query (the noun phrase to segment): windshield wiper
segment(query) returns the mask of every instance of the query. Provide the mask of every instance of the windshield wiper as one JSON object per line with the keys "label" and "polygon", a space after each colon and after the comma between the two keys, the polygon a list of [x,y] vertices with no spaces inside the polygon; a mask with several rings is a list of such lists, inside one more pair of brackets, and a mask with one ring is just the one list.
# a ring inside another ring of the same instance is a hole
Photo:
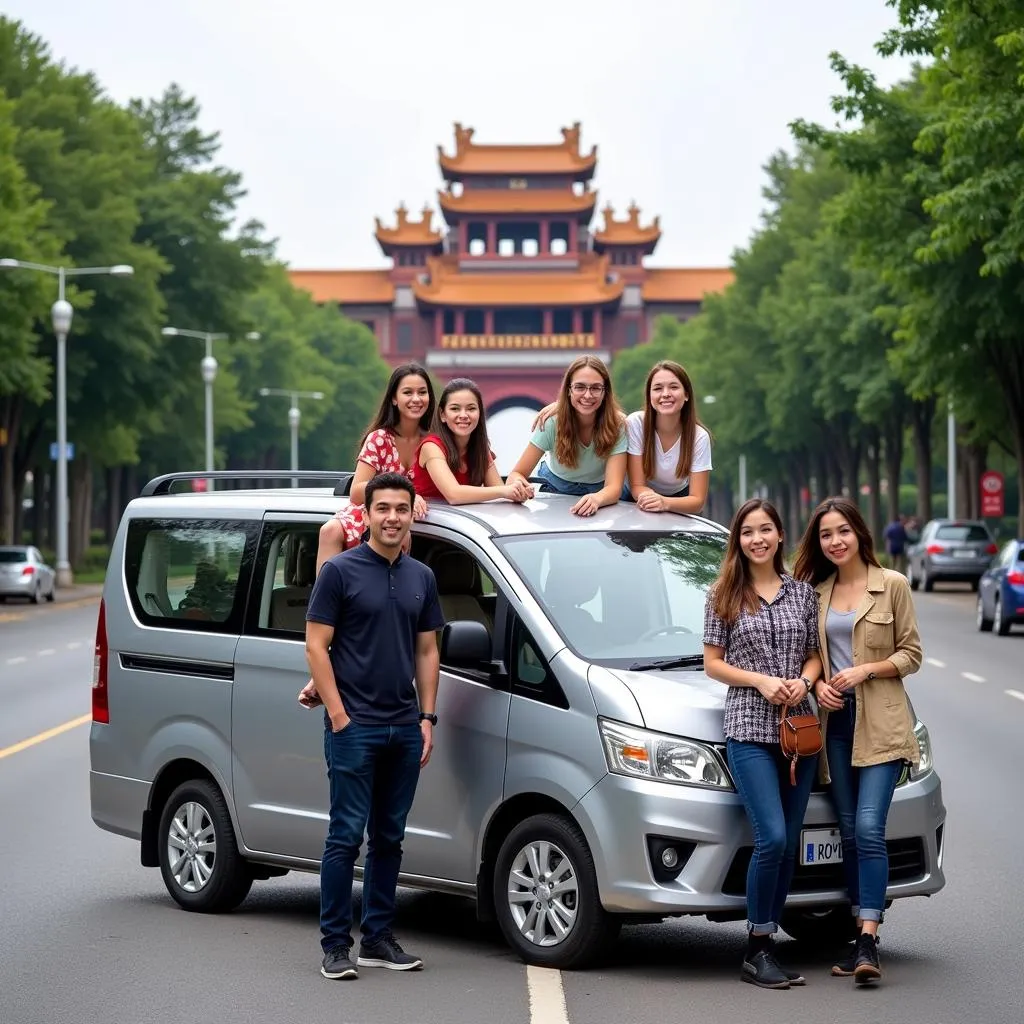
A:
{"label": "windshield wiper", "polygon": [[694,654],[680,656],[672,658],[656,659],[635,662],[629,665],[629,671],[642,671],[655,669],[662,670],[677,668],[702,668],[704,664],[703,655]]}

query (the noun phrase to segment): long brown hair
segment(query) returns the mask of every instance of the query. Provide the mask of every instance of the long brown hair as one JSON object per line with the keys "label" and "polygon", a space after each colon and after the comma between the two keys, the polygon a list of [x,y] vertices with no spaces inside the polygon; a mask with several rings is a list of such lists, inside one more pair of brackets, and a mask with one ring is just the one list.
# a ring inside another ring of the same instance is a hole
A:
{"label": "long brown hair", "polygon": [[873,538],[865,520],[856,503],[842,496],[826,498],[817,506],[800,541],[794,565],[793,577],[816,585],[838,571],[837,567],[827,557],[822,549],[819,535],[821,519],[830,512],[836,512],[847,520],[858,540],[859,556],[866,565],[880,567],[874,548]]}
{"label": "long brown hair", "polygon": [[556,459],[565,466],[575,468],[578,461],[579,430],[577,414],[570,401],[570,388],[573,377],[579,370],[587,368],[594,369],[600,376],[605,387],[603,399],[596,413],[592,442],[595,452],[600,459],[608,459],[621,433],[624,415],[614,396],[611,378],[605,363],[593,355],[583,355],[572,362],[565,372],[557,402],[555,452]]}
{"label": "long brown hair", "polygon": [[420,430],[425,433],[430,430],[435,411],[435,399],[434,390],[427,370],[421,364],[410,362],[397,366],[390,377],[379,408],[373,420],[367,429],[360,443],[360,448],[370,434],[380,428],[396,434],[401,418],[401,414],[394,402],[402,379],[407,376],[417,376],[423,379],[426,386],[428,398],[427,407],[419,420]]}
{"label": "long brown hair", "polygon": [[774,505],[765,499],[751,498],[738,509],[731,523],[726,551],[718,578],[713,587],[713,610],[727,624],[736,621],[743,611],[755,614],[759,607],[759,600],[750,573],[749,562],[740,545],[740,534],[745,519],[754,511],[761,510],[766,513],[779,533],[780,541],[773,558],[773,568],[780,577],[785,573],[783,554],[784,531],[781,518]]}
{"label": "long brown hair", "polygon": [[473,380],[466,378],[455,378],[445,386],[438,401],[431,432],[438,435],[443,440],[447,463],[453,473],[458,472],[461,458],[454,434],[440,417],[451,395],[459,391],[469,391],[474,395],[479,407],[479,420],[469,439],[465,455],[469,485],[483,486],[491,460],[484,405],[480,389]]}
{"label": "long brown hair", "polygon": [[687,398],[680,412],[681,421],[680,451],[676,467],[676,477],[681,480],[690,474],[697,427],[702,425],[698,415],[692,383],[684,367],[675,361],[661,360],[652,367],[647,377],[644,390],[645,402],[643,425],[643,440],[642,467],[645,480],[653,480],[656,470],[656,437],[657,415],[651,400],[651,386],[655,374],[663,370],[670,372],[679,380]]}

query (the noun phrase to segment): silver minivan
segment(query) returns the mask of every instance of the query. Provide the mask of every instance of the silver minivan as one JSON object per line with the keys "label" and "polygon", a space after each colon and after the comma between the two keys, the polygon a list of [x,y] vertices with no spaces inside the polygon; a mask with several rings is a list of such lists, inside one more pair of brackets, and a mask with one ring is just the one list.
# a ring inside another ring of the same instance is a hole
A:
{"label": "silver minivan", "polygon": [[[725,551],[723,528],[700,517],[649,514],[622,502],[583,520],[570,514],[571,498],[545,494],[521,506],[502,502],[456,507],[434,502],[426,519],[414,525],[413,554],[434,570],[447,623],[440,639],[442,665],[434,755],[423,773],[407,825],[401,884],[474,897],[481,918],[496,918],[508,942],[528,963],[559,968],[584,967],[614,939],[621,924],[689,915],[741,921],[752,836],[724,757],[723,688],[703,674],[701,653],[704,599]],[[319,867],[329,815],[321,714],[302,709],[295,697],[308,678],[303,619],[313,581],[319,528],[336,509],[346,486],[173,493],[181,474],[152,481],[124,513],[112,550],[97,627],[90,776],[92,816],[98,826],[140,841],[142,864],[159,868],[171,896],[186,910],[229,911],[245,898],[254,880]],[[889,901],[940,891],[945,811],[926,728],[917,722],[922,764],[901,777],[888,819]],[[783,927],[797,939],[836,942],[851,935],[836,817],[824,791],[812,794]]]}

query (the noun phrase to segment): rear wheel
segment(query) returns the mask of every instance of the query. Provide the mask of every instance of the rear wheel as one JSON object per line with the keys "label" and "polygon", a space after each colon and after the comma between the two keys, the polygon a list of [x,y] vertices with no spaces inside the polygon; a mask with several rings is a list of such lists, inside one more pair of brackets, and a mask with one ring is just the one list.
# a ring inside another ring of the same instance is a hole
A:
{"label": "rear wheel", "polygon": [[977,629],[982,632],[991,632],[993,628],[993,619],[986,617],[985,613],[983,597],[979,594],[977,601],[976,616]]}
{"label": "rear wheel", "polygon": [[934,580],[926,567],[922,566],[921,579],[921,586],[925,592],[932,592],[934,588]]}
{"label": "rear wheel", "polygon": [[158,843],[161,873],[170,895],[185,909],[198,912],[215,913],[232,910],[244,900],[252,885],[253,876],[248,864],[240,855],[226,803],[219,789],[207,780],[197,779],[184,783],[176,788],[166,803],[161,814]]}
{"label": "rear wheel", "polygon": [[1012,623],[1003,616],[1001,599],[997,596],[995,600],[993,618],[993,627],[998,636],[1005,636],[1009,634]]}
{"label": "rear wheel", "polygon": [[40,587],[37,582],[30,596],[30,603],[37,605],[40,603]]}
{"label": "rear wheel", "polygon": [[500,848],[494,867],[494,896],[496,916],[505,938],[525,962],[554,969],[582,968],[592,963],[616,939],[621,922],[601,907],[592,855],[580,828],[572,821],[556,813],[531,816],[512,829]]}
{"label": "rear wheel", "polygon": [[913,591],[917,591],[919,587],[919,581],[914,571],[913,561],[908,561],[908,567],[907,571],[908,583]]}
{"label": "rear wheel", "polygon": [[55,581],[51,581],[50,588],[46,596],[47,602],[51,603],[55,601]]}
{"label": "rear wheel", "polygon": [[856,922],[848,905],[829,908],[785,911],[780,922],[783,929],[793,938],[800,943],[831,948],[840,947],[856,938],[857,933]]}

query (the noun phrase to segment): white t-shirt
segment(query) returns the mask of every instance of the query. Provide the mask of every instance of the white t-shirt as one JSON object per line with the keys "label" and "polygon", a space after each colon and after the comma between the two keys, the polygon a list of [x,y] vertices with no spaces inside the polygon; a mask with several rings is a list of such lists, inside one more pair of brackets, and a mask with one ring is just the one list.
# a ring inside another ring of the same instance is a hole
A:
{"label": "white t-shirt", "polygon": [[[646,481],[647,486],[658,493],[667,496],[677,495],[688,483],[688,475],[680,479],[676,474],[679,453],[680,439],[667,450],[663,450],[660,437],[655,433],[655,478]],[[702,426],[698,425],[695,434],[694,445],[689,472],[693,473],[712,470],[710,435]],[[644,411],[635,411],[627,416],[628,455],[643,455]]]}

